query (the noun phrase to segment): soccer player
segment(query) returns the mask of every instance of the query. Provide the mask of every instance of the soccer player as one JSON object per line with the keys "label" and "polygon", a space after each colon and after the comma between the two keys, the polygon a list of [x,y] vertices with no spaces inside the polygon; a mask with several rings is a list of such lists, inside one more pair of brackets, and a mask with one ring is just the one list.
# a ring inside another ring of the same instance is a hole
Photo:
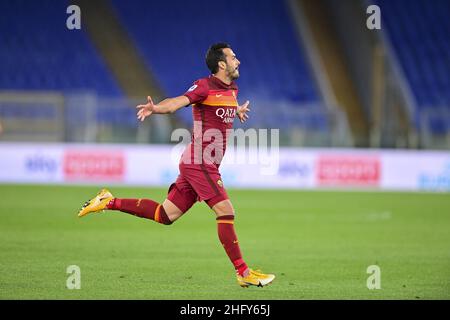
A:
{"label": "soccer player", "polygon": [[85,203],[77,216],[81,217],[91,213],[106,210],[119,210],[143,218],[150,219],[162,224],[170,225],[185,213],[198,201],[204,201],[216,214],[218,236],[229,258],[234,266],[239,285],[243,287],[254,286],[266,286],[276,278],[273,274],[264,274],[248,267],[242,256],[234,228],[235,212],[232,204],[228,196],[219,172],[220,163],[225,153],[227,138],[227,129],[231,129],[236,116],[242,122],[248,120],[249,100],[242,105],[238,105],[237,98],[238,89],[235,81],[239,76],[239,68],[240,62],[228,44],[224,43],[216,43],[209,48],[206,55],[206,64],[211,72],[209,76],[198,80],[181,96],[166,99],[155,105],[149,95],[147,103],[137,106],[137,118],[141,121],[153,114],[165,114],[172,113],[185,106],[192,105],[194,123],[191,143],[186,148],[181,157],[179,168],[180,173],[177,179],[169,188],[168,195],[162,204],[149,199],[124,199],[116,198],[106,189],[101,190],[94,198]]}

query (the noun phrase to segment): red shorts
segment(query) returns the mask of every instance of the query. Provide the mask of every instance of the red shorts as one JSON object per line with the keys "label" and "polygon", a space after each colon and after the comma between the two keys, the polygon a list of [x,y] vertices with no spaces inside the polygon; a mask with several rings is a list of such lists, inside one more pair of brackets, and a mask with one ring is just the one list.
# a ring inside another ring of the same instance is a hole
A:
{"label": "red shorts", "polygon": [[200,164],[189,164],[191,165],[179,164],[180,173],[176,181],[169,188],[167,199],[174,203],[184,214],[196,201],[205,201],[211,209],[216,204],[221,201],[228,199],[227,193],[223,185],[222,179],[217,167],[215,166]]}

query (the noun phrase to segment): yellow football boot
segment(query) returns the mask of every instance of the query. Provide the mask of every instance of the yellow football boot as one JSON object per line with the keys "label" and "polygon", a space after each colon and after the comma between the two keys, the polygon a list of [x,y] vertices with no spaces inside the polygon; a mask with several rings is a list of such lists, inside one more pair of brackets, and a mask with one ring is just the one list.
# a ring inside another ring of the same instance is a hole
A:
{"label": "yellow football boot", "polygon": [[114,198],[110,191],[106,189],[102,189],[95,197],[85,203],[81,209],[78,214],[78,217],[82,217],[90,213],[92,213],[102,211],[106,208],[106,206],[109,202],[111,200]]}
{"label": "yellow football boot", "polygon": [[265,286],[269,284],[275,279],[275,275],[271,274],[264,274],[259,270],[254,271],[256,270],[249,269],[249,274],[245,277],[241,276],[237,273],[237,278],[238,282],[241,287],[256,286],[261,287]]}

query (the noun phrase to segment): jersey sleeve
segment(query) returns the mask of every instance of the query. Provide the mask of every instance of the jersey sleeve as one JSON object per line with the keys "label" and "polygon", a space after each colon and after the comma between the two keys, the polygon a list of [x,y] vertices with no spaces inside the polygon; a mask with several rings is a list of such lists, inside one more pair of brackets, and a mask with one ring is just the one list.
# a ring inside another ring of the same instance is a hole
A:
{"label": "jersey sleeve", "polygon": [[191,104],[193,104],[198,103],[203,101],[207,98],[208,94],[208,87],[207,82],[202,79],[195,81],[194,83],[184,94],[189,100]]}

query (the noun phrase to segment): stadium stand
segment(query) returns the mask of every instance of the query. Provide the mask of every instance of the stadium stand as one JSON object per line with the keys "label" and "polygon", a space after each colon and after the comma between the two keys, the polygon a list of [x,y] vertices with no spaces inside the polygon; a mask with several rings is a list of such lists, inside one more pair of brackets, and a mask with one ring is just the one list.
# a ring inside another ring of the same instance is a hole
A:
{"label": "stadium stand", "polygon": [[[179,95],[189,88],[193,80],[203,77],[209,73],[203,58],[208,47],[212,43],[222,41],[230,43],[241,61],[240,96],[241,102],[245,99],[293,102],[299,106],[311,104],[320,101],[310,70],[294,32],[286,4],[282,1],[271,0],[227,1],[225,13],[223,3],[205,0],[193,1],[152,1],[138,0],[128,1],[112,0],[116,11],[145,60],[150,70],[155,73],[167,95]],[[190,120],[190,112],[185,109],[184,118]]]}
{"label": "stadium stand", "polygon": [[122,92],[83,30],[67,30],[66,25],[67,16],[66,11],[71,2],[62,0],[62,1],[43,0],[37,1],[15,0],[2,0],[0,4],[0,11],[2,15],[0,22],[1,37],[0,64],[0,89],[5,90],[23,89],[34,90],[56,90],[61,91],[84,90],[92,91],[99,95],[110,96],[123,96]]}
{"label": "stadium stand", "polygon": [[[287,5],[284,1],[268,0],[228,1],[226,13],[222,3],[203,0],[188,2],[179,0],[167,1],[155,1],[135,0],[129,1],[111,0],[110,4],[148,67],[148,71],[153,73],[167,96],[179,95],[189,88],[193,80],[203,77],[209,73],[203,58],[206,50],[211,43],[221,41],[230,42],[241,60],[240,101],[251,100],[254,106],[264,108],[263,112],[254,112],[248,125],[252,126],[286,128],[301,126],[306,130],[325,131],[329,129],[329,120],[321,112],[324,108],[309,66],[291,20]],[[0,30],[7,30],[2,35],[0,55],[0,90],[34,90],[38,92],[55,91],[70,96],[77,92],[98,95],[95,113],[97,122],[101,124],[137,126],[134,113],[129,113],[129,107],[112,106],[102,102],[102,97],[124,99],[124,93],[89,37],[83,24],[81,30],[69,30],[65,27],[67,18],[66,9],[71,3],[65,0],[59,1],[44,0],[40,1],[6,0],[0,2],[1,13]],[[77,119],[85,119],[76,104],[70,103],[66,105],[65,116],[69,128],[77,125]],[[187,108],[177,114],[186,125],[191,125],[191,109]],[[0,111],[5,114],[11,113],[12,105],[3,104]],[[276,107],[278,115],[272,114]]]}
{"label": "stadium stand", "polygon": [[[417,103],[417,109],[414,116],[416,126],[420,126],[426,120],[422,116],[433,114],[439,115],[441,110],[450,110],[450,21],[448,17],[450,10],[450,2],[445,0],[436,0],[432,1],[420,0],[411,1],[405,0],[390,1],[386,0],[376,0],[380,6],[385,27],[400,65],[407,79]],[[428,117],[431,130],[438,134],[450,131],[450,117],[445,121],[438,118]]]}

